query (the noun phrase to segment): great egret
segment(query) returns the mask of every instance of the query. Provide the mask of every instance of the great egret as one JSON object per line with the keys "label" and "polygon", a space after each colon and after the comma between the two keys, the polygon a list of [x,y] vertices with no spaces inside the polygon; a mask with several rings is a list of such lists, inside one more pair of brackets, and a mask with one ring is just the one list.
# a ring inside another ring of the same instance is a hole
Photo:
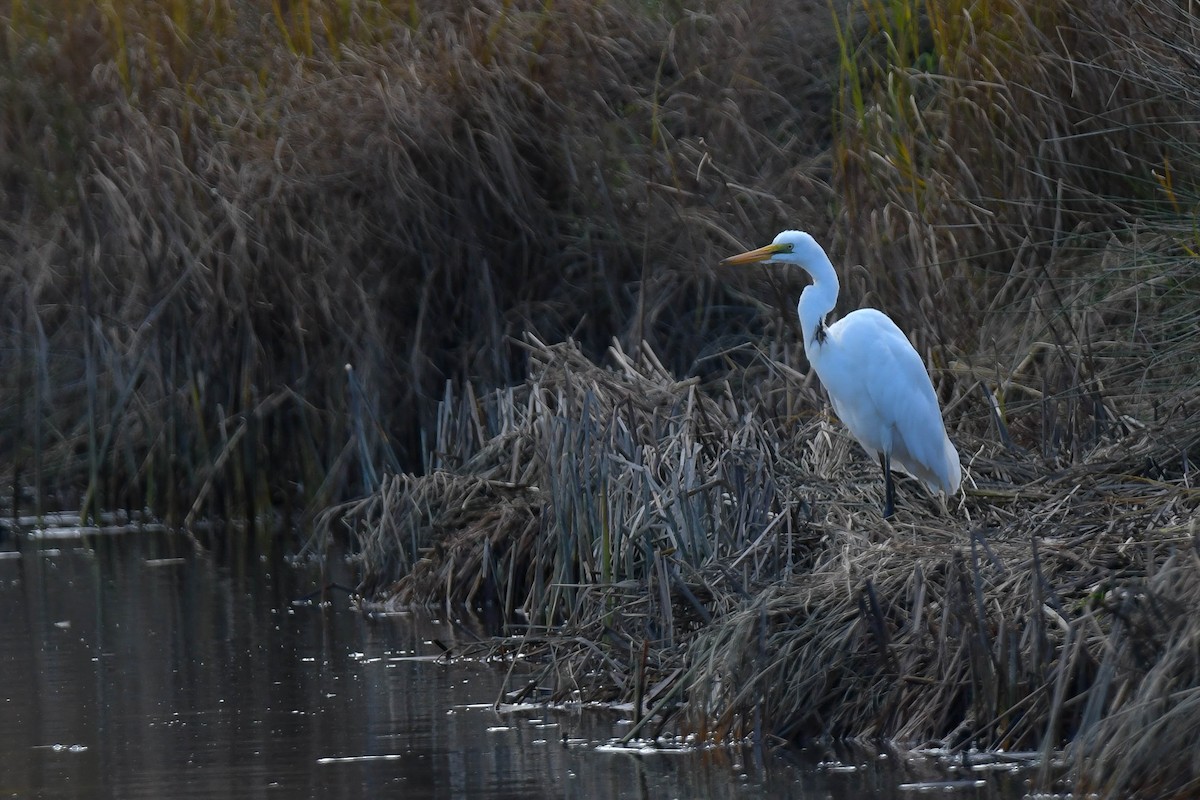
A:
{"label": "great egret", "polygon": [[722,266],[760,262],[799,265],[814,281],[802,291],[798,305],[805,352],[828,394],[837,415],[870,456],[878,458],[885,477],[885,518],[894,512],[895,491],[891,471],[892,465],[925,483],[933,493],[940,490],[949,495],[957,491],[962,478],[959,455],[947,436],[934,390],[921,358],[894,321],[875,308],[858,309],[831,325],[825,320],[836,304],[840,284],[830,258],[810,234],[800,231],[783,231],[769,245],[722,260]]}

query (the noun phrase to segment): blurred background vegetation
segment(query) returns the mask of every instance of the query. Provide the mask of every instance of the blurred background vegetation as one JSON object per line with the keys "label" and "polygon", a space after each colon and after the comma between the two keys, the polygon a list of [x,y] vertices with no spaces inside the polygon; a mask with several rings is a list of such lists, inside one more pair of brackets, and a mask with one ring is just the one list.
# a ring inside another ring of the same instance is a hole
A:
{"label": "blurred background vegetation", "polygon": [[[167,520],[297,518],[375,489],[384,473],[424,469],[443,396],[522,382],[528,368],[520,337],[578,341],[586,353],[645,341],[673,373],[745,385],[762,355],[804,370],[792,313],[800,278],[775,271],[717,274],[718,258],[797,226],[814,231],[843,270],[843,311],[871,303],[893,315],[931,363],[952,432],[1004,426],[1004,435],[1061,459],[1125,419],[1188,419],[1195,405],[1198,20],[1187,5],[1155,0],[1126,4],[976,0],[825,2],[636,1],[204,0],[8,0],[0,5],[0,359],[0,459],[15,514],[63,508],[148,510]],[[768,399],[785,416],[815,411],[781,389]]]}

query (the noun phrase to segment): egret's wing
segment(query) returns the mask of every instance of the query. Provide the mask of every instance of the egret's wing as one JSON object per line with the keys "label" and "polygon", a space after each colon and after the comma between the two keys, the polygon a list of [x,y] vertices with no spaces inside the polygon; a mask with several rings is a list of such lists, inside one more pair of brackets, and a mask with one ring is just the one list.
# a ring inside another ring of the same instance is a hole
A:
{"label": "egret's wing", "polygon": [[843,358],[839,386],[827,387],[832,395],[841,394],[833,404],[845,423],[868,450],[884,450],[890,444],[892,463],[932,487],[952,493],[957,488],[961,473],[957,453],[947,439],[936,396],[922,360],[899,328],[885,315],[873,309],[863,309],[848,316],[841,322],[838,342]]}

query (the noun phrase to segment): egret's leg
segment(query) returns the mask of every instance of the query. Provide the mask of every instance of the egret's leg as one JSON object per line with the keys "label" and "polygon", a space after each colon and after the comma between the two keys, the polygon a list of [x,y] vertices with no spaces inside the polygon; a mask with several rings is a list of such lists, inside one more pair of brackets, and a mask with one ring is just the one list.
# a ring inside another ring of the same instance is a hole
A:
{"label": "egret's leg", "polygon": [[889,518],[894,512],[895,489],[890,467],[890,454],[881,451],[879,458],[881,467],[883,471],[885,479],[885,503],[883,513],[883,518]]}

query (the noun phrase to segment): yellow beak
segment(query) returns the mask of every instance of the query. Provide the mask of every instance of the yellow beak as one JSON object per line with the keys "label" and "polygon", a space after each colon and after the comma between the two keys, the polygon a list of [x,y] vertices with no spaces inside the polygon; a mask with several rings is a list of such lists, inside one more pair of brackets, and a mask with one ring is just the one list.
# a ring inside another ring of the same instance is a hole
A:
{"label": "yellow beak", "polygon": [[786,250],[786,245],[771,244],[763,247],[724,259],[720,262],[720,266],[740,265],[765,261],[778,254]]}

